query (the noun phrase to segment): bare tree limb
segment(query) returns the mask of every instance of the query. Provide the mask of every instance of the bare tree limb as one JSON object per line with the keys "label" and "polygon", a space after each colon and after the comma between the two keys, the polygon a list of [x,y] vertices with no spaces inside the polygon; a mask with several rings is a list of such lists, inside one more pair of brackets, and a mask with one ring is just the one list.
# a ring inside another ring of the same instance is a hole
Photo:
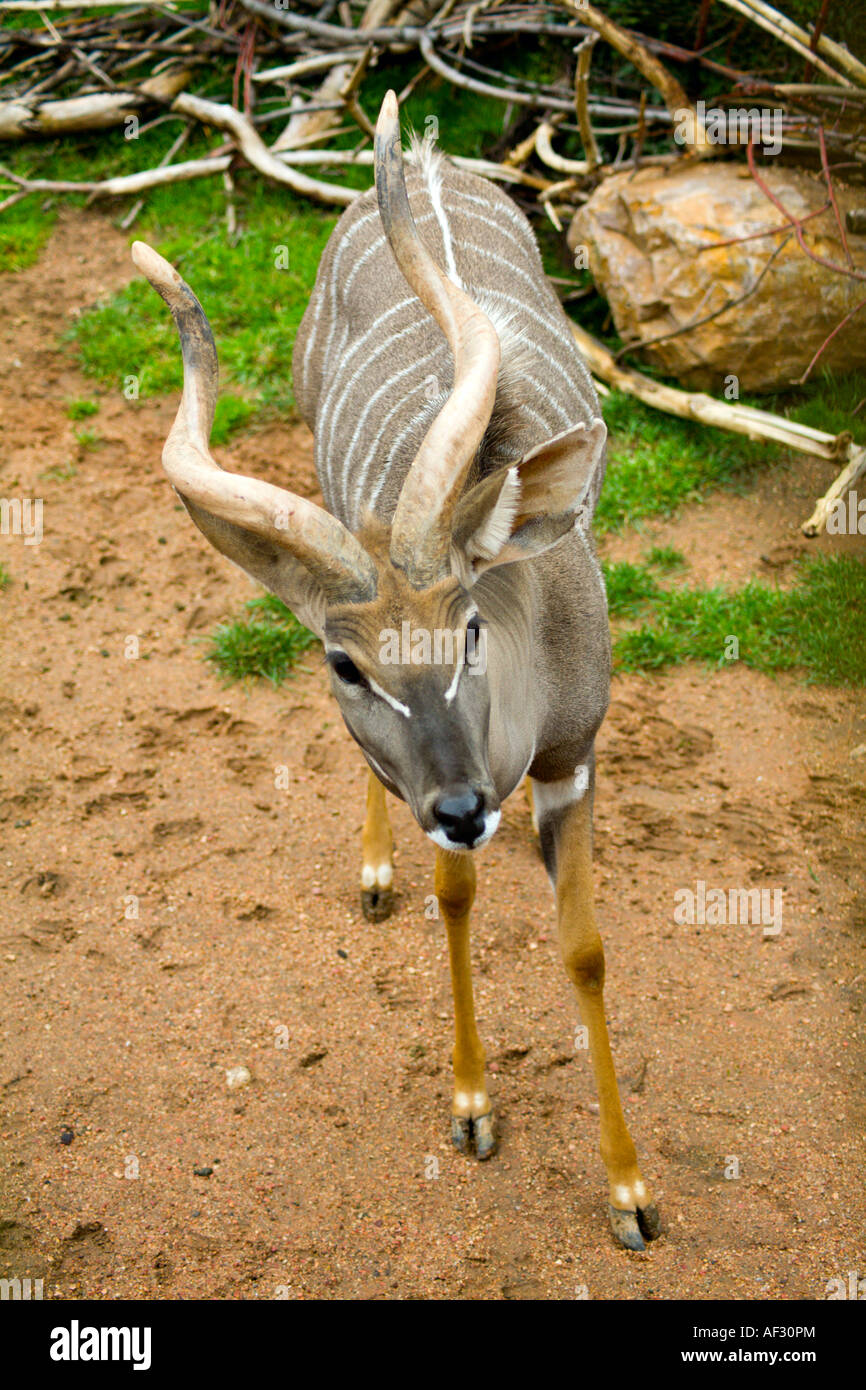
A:
{"label": "bare tree limb", "polygon": [[188,116],[228,132],[234,137],[240,151],[252,166],[268,177],[291,188],[294,192],[321,202],[349,205],[359,194],[356,190],[314,180],[284,164],[271,152],[248,119],[232,107],[184,93],[177,97],[170,109],[178,114]]}
{"label": "bare tree limb", "polygon": [[846,466],[837,476],[824,496],[818,501],[812,514],[801,528],[804,535],[811,538],[817,536],[826,528],[827,520],[835,502],[846,495],[860,476],[866,473],[866,448],[852,446],[849,461]]}
{"label": "bare tree limb", "polygon": [[575,81],[576,110],[581,139],[586,157],[587,172],[592,173],[602,161],[592,127],[588,104],[588,83],[593,49],[599,35],[594,35],[582,41],[579,47]]}
{"label": "bare tree limb", "polygon": [[[811,35],[775,9],[759,0],[721,0],[727,7],[745,15],[823,71],[843,87],[851,84],[815,55],[810,46]],[[818,52],[830,57],[842,68],[859,82],[866,85],[866,67],[845,48],[822,34],[817,43]]]}
{"label": "bare tree limb", "polygon": [[837,436],[737,402],[722,402],[704,393],[692,393],[668,386],[629,368],[622,367],[604,345],[573,321],[569,324],[574,337],[592,372],[610,385],[664,412],[743,435],[754,440],[769,440],[801,452],[833,460],[847,457],[851,444],[851,436],[847,432]]}
{"label": "bare tree limb", "polygon": [[694,135],[693,150],[700,156],[712,155],[714,148],[709,143],[702,123],[682,86],[653,54],[631,34],[616,24],[600,11],[583,0],[558,0],[559,4],[571,12],[631,62],[661,94],[673,119],[679,122],[686,112],[692,116],[689,124]]}
{"label": "bare tree limb", "polygon": [[796,30],[805,37],[806,43],[790,31],[797,28],[788,21],[789,29],[778,22],[785,18],[765,5],[760,11],[744,0],[721,0],[721,3],[745,16],[797,53],[811,62],[840,86],[851,86],[849,80],[839,74],[827,63],[811,51],[808,45],[808,36],[804,31]]}
{"label": "bare tree limb", "polygon": [[0,140],[16,140],[32,135],[59,135],[87,129],[105,128],[119,124],[148,105],[171,100],[189,82],[189,69],[175,69],[143,81],[137,88],[128,91],[92,93],[62,100],[30,103],[18,101],[0,103]]}

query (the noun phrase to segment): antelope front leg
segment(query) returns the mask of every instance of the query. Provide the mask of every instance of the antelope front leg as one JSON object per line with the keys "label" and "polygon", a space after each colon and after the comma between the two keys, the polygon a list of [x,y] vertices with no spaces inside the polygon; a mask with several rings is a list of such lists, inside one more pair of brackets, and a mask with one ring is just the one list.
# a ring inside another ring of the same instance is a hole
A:
{"label": "antelope front leg", "polygon": [[[555,875],[559,940],[563,961],[577,993],[582,1021],[587,1028],[599,1102],[600,1126],[600,1149],[609,1180],[611,1226],[618,1241],[629,1249],[644,1250],[644,1239],[654,1239],[660,1232],[660,1219],[650,1191],[639,1170],[636,1151],[623,1114],[604,1013],[603,990],[605,967],[603,947],[594,914],[591,859],[592,786],[567,804],[536,783],[536,800],[546,861]],[[547,801],[547,815],[542,811],[542,803]],[[549,805],[552,800],[561,800],[557,807]]]}
{"label": "antelope front leg", "polygon": [[454,1093],[452,1112],[452,1142],[461,1153],[469,1153],[474,1143],[475,1155],[480,1161],[491,1157],[497,1148],[495,1117],[487,1091],[484,1066],[485,1053],[476,1029],[471,973],[470,938],[470,913],[475,894],[476,879],[474,861],[469,853],[454,853],[437,848],[435,876],[435,891],[447,928],[455,1018],[455,1044],[453,1053]]}
{"label": "antelope front leg", "polygon": [[362,835],[363,858],[361,877],[361,902],[363,914],[367,920],[376,922],[384,920],[391,914],[393,903],[392,885],[393,877],[393,838],[387,811],[384,788],[373,772],[369,771],[365,822]]}

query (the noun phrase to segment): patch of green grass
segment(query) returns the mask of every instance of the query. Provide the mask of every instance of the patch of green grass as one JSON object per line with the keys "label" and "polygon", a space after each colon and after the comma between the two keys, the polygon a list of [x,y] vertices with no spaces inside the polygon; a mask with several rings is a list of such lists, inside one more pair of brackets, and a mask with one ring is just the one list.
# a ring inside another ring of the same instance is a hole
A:
{"label": "patch of green grass", "polygon": [[684,502],[694,500],[714,486],[743,486],[749,471],[766,459],[779,457],[777,446],[755,443],[739,436],[661,413],[623,393],[613,390],[604,402],[603,412],[610,436],[607,473],[593,524],[598,534],[655,515],[669,515]]}
{"label": "patch of green grass", "polygon": [[[235,245],[229,245],[220,221],[222,210],[218,184],[205,180],[197,218],[163,222],[160,207],[153,209],[152,228],[142,237],[156,243],[162,253],[177,266],[201,299],[217,340],[223,379],[256,393],[259,407],[290,411],[294,403],[291,381],[291,352],[320,258],[335,219],[271,186],[238,177],[238,214],[244,229]],[[85,373],[120,391],[125,376],[137,376],[140,397],[180,390],[182,380],[180,350],[174,325],[164,306],[144,279],[136,279],[112,298],[81,315],[69,333]],[[222,406],[225,437],[253,415],[255,408],[235,397],[234,404]],[[166,210],[166,216],[177,217],[177,208]]]}
{"label": "patch of green grass", "polygon": [[[651,604],[652,617],[639,628],[619,635],[614,644],[615,661],[621,670],[655,669],[695,659],[718,666],[737,658],[751,668],[767,672],[799,668],[809,682],[854,686],[866,684],[866,565],[848,556],[812,558],[803,565],[791,590],[787,591],[751,581],[739,590],[685,588],[647,592],[642,602]],[[630,596],[623,578],[619,612],[626,615],[639,605],[640,580],[632,580]]]}
{"label": "patch of green grass", "polygon": [[2,562],[0,562],[0,591],[6,588],[11,582],[11,574],[6,565]]}
{"label": "patch of green grass", "polygon": [[102,437],[97,430],[90,428],[75,429],[75,437],[82,452],[87,452],[96,449],[104,442]]}
{"label": "patch of green grass", "polygon": [[66,412],[69,419],[75,421],[84,419],[94,415],[99,411],[99,404],[95,400],[83,398],[77,398],[67,402]]}
{"label": "patch of green grass", "polygon": [[608,597],[608,606],[611,616],[634,617],[652,600],[663,593],[652,570],[667,574],[683,569],[688,565],[681,553],[672,547],[654,547],[645,555],[643,564],[634,564],[630,562],[602,562]]}
{"label": "patch of green grass", "polygon": [[11,273],[23,270],[34,264],[39,257],[54,225],[54,216],[39,210],[32,198],[11,206],[0,217],[0,273]]}
{"label": "patch of green grass", "polygon": [[621,634],[614,645],[617,663],[625,670],[650,669],[695,660],[721,666],[736,653],[739,660],[756,669],[765,670],[787,669],[796,664],[796,649],[788,596],[782,591],[751,582],[740,591],[730,592],[719,586],[706,589],[682,589],[659,592],[655,597],[651,622],[644,623],[639,629]]}
{"label": "patch of green grass", "polygon": [[798,636],[801,664],[805,666],[812,681],[853,686],[866,684],[866,564],[849,557],[821,556],[807,562],[801,579],[791,597],[798,624]]}
{"label": "patch of green grass", "polygon": [[866,370],[855,371],[841,378],[829,371],[817,371],[805,386],[784,394],[763,398],[761,403],[764,408],[784,415],[803,424],[835,435],[849,430],[858,442],[866,441]]}
{"label": "patch of green grass", "polygon": [[48,481],[68,481],[74,478],[77,473],[77,467],[72,463],[68,461],[63,464],[53,465],[39,474],[40,479]]}
{"label": "patch of green grass", "polygon": [[222,445],[228,442],[231,436],[243,428],[259,410],[257,405],[238,396],[226,392],[221,394],[217,400],[211,437],[211,442],[216,445]]}
{"label": "patch of green grass", "polygon": [[213,663],[226,682],[257,678],[266,679],[277,687],[290,675],[301,654],[317,642],[317,638],[299,622],[284,603],[271,594],[248,601],[246,605],[248,616],[221,624],[211,636],[207,659]]}
{"label": "patch of green grass", "polygon": [[687,564],[684,556],[673,547],[652,547],[646,556],[646,562],[649,566],[660,570],[666,573],[674,572],[685,568]]}
{"label": "patch of green grass", "polygon": [[647,567],[627,562],[617,562],[612,564],[602,563],[607,590],[609,611],[612,616],[635,616],[646,604],[649,600],[655,598],[660,592],[658,583]]}

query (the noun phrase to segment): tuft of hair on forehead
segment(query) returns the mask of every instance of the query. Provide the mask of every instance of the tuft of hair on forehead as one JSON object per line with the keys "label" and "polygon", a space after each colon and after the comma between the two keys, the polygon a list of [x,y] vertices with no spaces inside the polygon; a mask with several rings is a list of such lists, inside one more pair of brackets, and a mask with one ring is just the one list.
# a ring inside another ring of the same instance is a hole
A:
{"label": "tuft of hair on forehead", "polygon": [[430,133],[422,135],[413,130],[410,135],[407,158],[418,169],[428,186],[438,186],[441,182],[445,157]]}

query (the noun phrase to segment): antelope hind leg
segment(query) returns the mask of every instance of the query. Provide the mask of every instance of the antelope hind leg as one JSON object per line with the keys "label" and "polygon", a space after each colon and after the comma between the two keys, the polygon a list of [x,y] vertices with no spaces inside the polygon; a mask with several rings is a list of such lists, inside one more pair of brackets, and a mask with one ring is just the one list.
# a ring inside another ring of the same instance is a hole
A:
{"label": "antelope hind leg", "polygon": [[378,923],[390,916],[393,908],[393,838],[385,798],[385,789],[371,770],[368,775],[366,814],[362,837],[363,857],[361,876],[361,905],[365,919]]}
{"label": "antelope hind leg", "polygon": [[598,1095],[600,1123],[600,1149],[609,1182],[609,1219],[618,1243],[633,1250],[644,1250],[644,1242],[660,1235],[660,1218],[649,1188],[642,1178],[634,1145],[623,1114],[605,1018],[603,996],[604,954],[593,907],[591,855],[592,782],[580,792],[570,778],[567,783],[535,784],[535,803],[540,825],[542,846],[548,870],[555,883],[560,951],[577,995],[582,1021],[587,1029]]}
{"label": "antelope hind leg", "polygon": [[485,1160],[495,1153],[498,1143],[495,1116],[487,1091],[485,1075],[485,1053],[476,1029],[471,973],[470,936],[470,911],[474,899],[476,878],[473,857],[468,853],[455,853],[436,848],[435,891],[447,929],[455,1018],[455,1044],[453,1053],[454,1095],[452,1110],[452,1143],[462,1153],[474,1152],[478,1160]]}

